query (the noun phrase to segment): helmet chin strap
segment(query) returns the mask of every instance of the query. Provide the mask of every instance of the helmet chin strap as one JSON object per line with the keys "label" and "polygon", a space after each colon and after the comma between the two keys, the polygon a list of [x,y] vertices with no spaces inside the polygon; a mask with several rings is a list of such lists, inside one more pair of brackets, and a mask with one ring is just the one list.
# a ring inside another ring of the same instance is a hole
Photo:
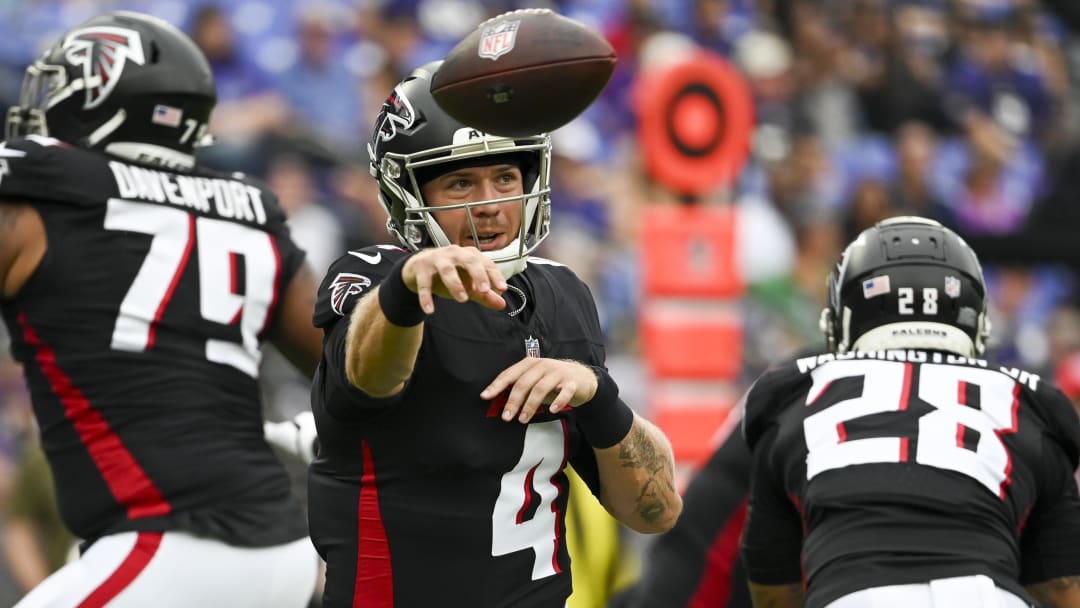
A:
{"label": "helmet chin strap", "polygon": [[108,120],[103,123],[86,137],[85,143],[87,147],[93,148],[108,137],[114,132],[126,121],[127,115],[125,109],[120,109]]}
{"label": "helmet chin strap", "polygon": [[520,252],[520,239],[514,239],[509,245],[494,251],[487,251],[483,252],[485,256],[493,260],[503,276],[507,279],[523,271],[527,265],[527,257],[523,255],[518,255]]}
{"label": "helmet chin strap", "polygon": [[[486,256],[493,259],[503,276],[508,279],[512,276],[524,271],[527,265],[527,253],[524,253],[519,232],[519,237],[510,242],[507,246],[494,251],[484,252]],[[539,196],[533,195],[524,199],[526,209],[525,217],[521,229],[523,231],[527,230],[533,223],[535,215],[538,211],[539,205]],[[538,188],[539,180],[537,180],[537,185],[533,189],[534,195]]]}
{"label": "helmet chin strap", "polygon": [[[522,254],[521,240],[519,236],[505,246],[497,250],[481,252],[487,257],[493,261],[506,280],[523,271],[527,265],[526,255]],[[439,224],[431,215],[427,214],[424,220],[429,234],[434,242],[435,246],[443,246],[450,244],[450,240]]]}
{"label": "helmet chin strap", "polygon": [[525,257],[513,260],[507,260],[496,262],[496,266],[500,271],[504,278],[508,279],[513,276],[525,270],[527,265],[527,261]]}

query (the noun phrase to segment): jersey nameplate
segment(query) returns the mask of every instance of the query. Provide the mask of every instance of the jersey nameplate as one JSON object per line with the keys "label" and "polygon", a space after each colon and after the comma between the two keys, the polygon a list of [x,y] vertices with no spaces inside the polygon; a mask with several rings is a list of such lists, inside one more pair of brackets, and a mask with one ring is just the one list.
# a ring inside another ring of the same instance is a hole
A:
{"label": "jersey nameplate", "polygon": [[[828,353],[797,359],[796,364],[799,372],[805,374],[819,366],[832,361],[838,361],[863,359],[921,363],[946,364],[957,364],[989,368],[987,360],[945,353],[916,350],[887,350],[885,351],[855,351],[837,354]],[[1020,369],[1001,366],[999,371],[1009,376],[1021,384],[1025,384],[1033,391],[1037,389],[1040,376]]]}
{"label": "jersey nameplate", "polygon": [[234,220],[261,225],[266,224],[267,217],[259,189],[239,181],[178,174],[125,164],[117,161],[110,161],[109,166],[113,173],[121,199],[126,199],[166,204],[216,215],[224,219]]}

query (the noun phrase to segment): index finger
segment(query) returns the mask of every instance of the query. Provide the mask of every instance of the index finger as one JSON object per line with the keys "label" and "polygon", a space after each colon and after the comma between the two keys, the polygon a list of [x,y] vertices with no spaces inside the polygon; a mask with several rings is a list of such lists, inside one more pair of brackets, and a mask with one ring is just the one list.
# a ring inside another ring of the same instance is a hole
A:
{"label": "index finger", "polygon": [[490,399],[500,394],[507,388],[514,384],[527,369],[539,359],[530,357],[526,357],[502,371],[481,393],[481,399]]}
{"label": "index finger", "polygon": [[489,281],[494,290],[501,294],[507,290],[508,286],[505,278],[494,261],[484,255],[484,268],[488,276]]}
{"label": "index finger", "polygon": [[502,290],[493,287],[491,268],[494,268],[494,263],[489,259],[478,252],[475,257],[468,258],[461,266],[461,271],[467,275],[469,294],[470,299],[488,308],[499,310],[505,308],[506,303],[501,296]]}

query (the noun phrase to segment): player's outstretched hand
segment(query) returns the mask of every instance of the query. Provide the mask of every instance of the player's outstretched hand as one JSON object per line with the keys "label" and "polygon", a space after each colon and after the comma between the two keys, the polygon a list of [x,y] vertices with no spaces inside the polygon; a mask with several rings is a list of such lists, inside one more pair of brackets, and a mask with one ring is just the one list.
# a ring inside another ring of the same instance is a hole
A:
{"label": "player's outstretched hand", "polygon": [[549,404],[549,411],[555,413],[567,407],[577,407],[591,400],[596,393],[598,382],[596,375],[590,368],[576,361],[530,357],[526,357],[499,374],[495,379],[481,394],[481,398],[491,400],[510,389],[502,414],[503,420],[510,421],[516,416],[521,423],[527,423],[542,405]]}
{"label": "player's outstretched hand", "polygon": [[434,296],[452,299],[462,303],[471,300],[491,309],[500,310],[507,305],[501,294],[507,290],[506,280],[492,261],[474,247],[449,246],[424,249],[412,256],[405,264],[402,270],[402,278],[407,287],[418,294],[419,303],[426,314],[434,313]]}

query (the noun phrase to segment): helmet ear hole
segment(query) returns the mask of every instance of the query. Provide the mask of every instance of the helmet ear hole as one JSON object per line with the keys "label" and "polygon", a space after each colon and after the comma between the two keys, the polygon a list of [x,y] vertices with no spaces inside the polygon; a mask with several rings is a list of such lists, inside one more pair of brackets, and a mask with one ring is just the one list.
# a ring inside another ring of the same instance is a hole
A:
{"label": "helmet ear hole", "polygon": [[152,64],[156,64],[159,62],[160,52],[160,48],[156,41],[151,41],[149,46],[150,46],[149,62]]}

